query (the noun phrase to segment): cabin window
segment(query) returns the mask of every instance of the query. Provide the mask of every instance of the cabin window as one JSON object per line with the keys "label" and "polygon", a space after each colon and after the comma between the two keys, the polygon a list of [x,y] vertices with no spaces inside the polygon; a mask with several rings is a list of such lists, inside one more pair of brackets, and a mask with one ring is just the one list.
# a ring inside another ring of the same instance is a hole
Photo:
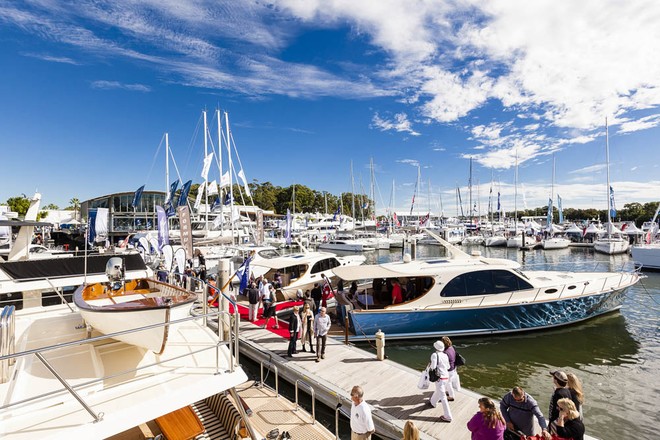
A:
{"label": "cabin window", "polygon": [[318,261],[312,268],[311,273],[313,274],[329,270],[336,267],[340,266],[339,261],[335,258],[328,258]]}
{"label": "cabin window", "polygon": [[453,278],[444,288],[441,293],[442,297],[465,296],[495,294],[520,290],[531,289],[532,287],[528,282],[520,278],[513,273],[505,270],[485,270],[466,273]]}
{"label": "cabin window", "polygon": [[558,290],[556,288],[553,288],[545,290],[545,293],[548,294],[552,294],[557,292]]}

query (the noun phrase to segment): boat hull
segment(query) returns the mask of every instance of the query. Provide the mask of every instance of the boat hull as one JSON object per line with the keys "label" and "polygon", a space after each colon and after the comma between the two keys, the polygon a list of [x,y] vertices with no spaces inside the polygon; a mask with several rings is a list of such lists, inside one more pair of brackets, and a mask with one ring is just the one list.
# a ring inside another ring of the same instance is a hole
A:
{"label": "boat hull", "polygon": [[633,260],[637,266],[641,266],[642,270],[647,269],[660,270],[660,244],[651,244],[649,245],[643,245],[633,246],[631,251]]}
{"label": "boat hull", "polygon": [[607,292],[543,302],[515,304],[502,306],[456,309],[435,309],[390,311],[386,310],[368,311],[351,311],[349,315],[351,328],[357,337],[371,339],[379,329],[385,333],[387,338],[394,339],[424,338],[445,335],[453,336],[493,334],[549,328],[583,321],[618,309],[622,305],[625,288]]}
{"label": "boat hull", "polygon": [[542,241],[542,245],[543,249],[547,250],[558,249],[564,249],[569,247],[570,240],[562,238],[550,238]]}
{"label": "boat hull", "polygon": [[627,240],[607,239],[602,239],[594,242],[594,250],[598,252],[610,255],[619,254],[627,252],[629,248],[629,244]]}

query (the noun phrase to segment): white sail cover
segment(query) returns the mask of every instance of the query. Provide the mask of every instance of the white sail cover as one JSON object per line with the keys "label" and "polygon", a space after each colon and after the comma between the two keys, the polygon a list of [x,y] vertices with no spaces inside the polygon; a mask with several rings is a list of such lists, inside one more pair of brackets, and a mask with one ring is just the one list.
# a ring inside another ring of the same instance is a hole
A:
{"label": "white sail cover", "polygon": [[168,244],[163,246],[162,251],[164,262],[165,269],[170,273],[173,269],[173,249],[171,245]]}

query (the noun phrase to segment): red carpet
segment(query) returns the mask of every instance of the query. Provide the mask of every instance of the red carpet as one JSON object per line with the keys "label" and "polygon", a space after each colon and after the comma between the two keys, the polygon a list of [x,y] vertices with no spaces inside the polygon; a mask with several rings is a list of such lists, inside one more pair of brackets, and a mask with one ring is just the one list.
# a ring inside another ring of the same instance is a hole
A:
{"label": "red carpet", "polygon": [[[267,330],[284,338],[289,339],[290,335],[287,322],[279,320],[279,328],[274,330],[273,326],[275,325],[275,319],[271,318],[269,322]],[[295,301],[291,300],[276,303],[276,311],[281,311],[286,309],[290,309],[295,306],[301,306],[305,303],[302,301]],[[248,307],[238,303],[238,308],[241,320],[248,321]],[[265,323],[265,319],[262,318],[263,309],[259,307],[257,315],[259,318],[252,323],[257,326],[261,326]],[[233,307],[230,303],[230,313],[234,313]]]}

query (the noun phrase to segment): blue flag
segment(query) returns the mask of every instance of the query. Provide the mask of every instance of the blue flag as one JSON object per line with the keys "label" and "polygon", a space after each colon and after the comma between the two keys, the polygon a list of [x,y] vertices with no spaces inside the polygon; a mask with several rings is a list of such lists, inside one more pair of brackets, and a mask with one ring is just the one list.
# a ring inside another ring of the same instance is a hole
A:
{"label": "blue flag", "polygon": [[610,195],[610,216],[613,218],[615,218],[617,213],[614,198],[614,192],[612,187],[611,185],[609,189]]}
{"label": "blue flag", "polygon": [[131,205],[133,208],[137,208],[139,206],[145,185],[144,185],[139,188],[136,191]]}
{"label": "blue flag", "polygon": [[551,228],[551,226],[553,218],[553,202],[551,198],[549,198],[548,206],[547,219],[547,224],[548,228]]}
{"label": "blue flag", "polygon": [[189,180],[183,185],[179,198],[178,206],[183,206],[187,205],[188,197],[188,196],[192,182],[193,181]]}
{"label": "blue flag", "polygon": [[559,216],[559,224],[562,224],[564,220],[563,219],[563,215],[562,202],[561,198],[558,193],[557,198],[557,204]]}
{"label": "blue flag", "polygon": [[97,211],[98,210],[94,209],[89,211],[88,220],[88,240],[87,240],[90,245],[93,245],[96,237],[96,221]]}
{"label": "blue flag", "polygon": [[499,212],[501,211],[500,198],[500,193],[498,190],[497,206],[497,211]]}
{"label": "blue flag", "polygon": [[225,197],[224,204],[225,205],[230,205],[232,202],[232,195],[231,193],[227,193]]}
{"label": "blue flag", "polygon": [[176,215],[176,211],[173,203],[169,201],[164,204],[164,209],[166,214],[168,218]]}
{"label": "blue flag", "polygon": [[341,211],[341,206],[339,206],[335,212],[333,216],[332,222],[336,221],[337,216],[340,215]]}
{"label": "blue flag", "polygon": [[165,202],[166,205],[168,202],[172,202],[174,198],[176,190],[177,190],[179,181],[177,180],[170,185],[170,187],[169,194]]}
{"label": "blue flag", "polygon": [[236,272],[237,276],[240,277],[239,294],[242,294],[247,287],[250,275],[250,270],[249,266],[252,256],[250,255],[243,263]]}
{"label": "blue flag", "polygon": [[214,211],[219,205],[220,207],[220,197],[221,196],[217,195],[214,201],[211,206],[211,211]]}

